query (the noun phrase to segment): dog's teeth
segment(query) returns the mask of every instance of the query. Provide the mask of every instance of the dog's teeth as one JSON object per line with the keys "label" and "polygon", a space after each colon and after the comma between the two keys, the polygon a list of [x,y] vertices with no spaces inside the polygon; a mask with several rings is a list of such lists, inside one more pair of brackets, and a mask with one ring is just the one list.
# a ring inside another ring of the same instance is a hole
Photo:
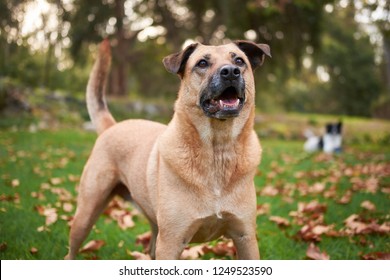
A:
{"label": "dog's teeth", "polygon": [[224,103],[224,101],[223,100],[219,100],[219,103],[220,107],[225,109],[226,108],[234,108],[238,107],[240,101],[238,100],[240,99],[237,99],[234,104],[228,104]]}

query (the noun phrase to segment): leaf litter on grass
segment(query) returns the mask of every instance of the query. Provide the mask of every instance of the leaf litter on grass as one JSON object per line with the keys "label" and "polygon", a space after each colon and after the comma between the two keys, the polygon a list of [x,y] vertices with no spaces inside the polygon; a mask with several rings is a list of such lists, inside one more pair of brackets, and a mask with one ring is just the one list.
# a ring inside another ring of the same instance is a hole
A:
{"label": "leaf litter on grass", "polygon": [[[388,238],[390,233],[389,214],[383,207],[383,196],[389,204],[390,188],[389,184],[390,164],[384,157],[371,153],[357,153],[353,151],[347,151],[341,155],[332,155],[320,154],[297,157],[288,153],[273,155],[273,162],[268,166],[260,165],[259,175],[266,181],[257,191],[258,197],[267,199],[259,202],[257,214],[265,218],[266,223],[279,225],[280,233],[297,242],[308,244],[306,255],[295,255],[296,259],[320,257],[332,259],[332,251],[322,245],[325,238],[347,238],[353,246],[359,246],[361,253],[355,258],[370,259],[389,259],[389,245],[380,247],[369,237],[376,236]],[[36,214],[44,217],[44,221],[37,231],[49,231],[51,227],[59,221],[64,220],[69,224],[72,220],[72,215],[76,207],[76,196],[68,188],[77,184],[80,177],[67,169],[76,156],[73,152],[63,148],[57,149],[51,148],[40,153],[37,164],[31,167],[31,173],[42,181],[36,188],[28,193],[35,200]],[[234,246],[229,239],[221,239],[214,242],[196,245],[186,248],[183,253],[184,259],[219,258],[232,258],[235,252]],[[104,212],[105,218],[118,224],[119,229],[130,230],[140,222],[135,218],[139,213],[120,200],[115,199]],[[1,175],[7,186],[13,189],[12,193],[0,193],[0,201],[8,203],[20,204],[25,198],[20,195],[27,181],[12,173]],[[34,157],[34,152],[20,151],[8,148],[12,164]],[[328,218],[336,206],[342,209],[337,220]],[[133,258],[147,258],[146,249],[141,252],[131,251]],[[280,201],[289,208],[284,215],[277,211]],[[96,258],[101,246],[94,246],[90,258]],[[147,248],[147,241],[143,241],[142,247]],[[95,239],[108,243],[107,240]],[[357,203],[358,207],[352,207]]]}
{"label": "leaf litter on grass", "polygon": [[[384,182],[389,182],[390,170],[390,163],[385,161],[383,157],[372,157],[361,153],[357,156],[350,151],[340,155],[332,155],[320,153],[294,161],[287,155],[278,155],[281,159],[288,158],[290,162],[284,162],[285,166],[279,167],[273,161],[270,168],[274,174],[266,178],[265,187],[258,189],[259,198],[268,197],[267,201],[268,205],[267,211],[263,211],[263,203],[258,204],[258,214],[269,216],[269,221],[276,223],[286,236],[298,242],[306,242],[310,244],[306,253],[306,257],[312,259],[327,259],[332,258],[328,254],[321,252],[315,244],[320,244],[324,236],[328,238],[350,238],[359,237],[358,245],[352,238],[352,244],[371,250],[375,249],[375,244],[367,240],[364,236],[382,236],[387,239],[390,234],[390,219],[389,208],[380,210],[371,199],[365,199],[360,204],[360,212],[353,213],[357,199],[364,197],[381,196],[389,206],[389,186]],[[292,220],[282,216],[274,215],[270,209],[274,210],[278,199],[297,206],[296,210],[290,211],[288,215]],[[385,251],[358,255],[355,257],[364,259],[386,257],[389,249],[390,243],[381,248]],[[328,223],[329,218],[333,213],[334,203],[339,204],[343,209],[344,216],[340,214],[338,222]],[[292,175],[275,172],[275,170],[289,170]],[[356,157],[365,158],[364,162],[356,161]],[[311,161],[311,165],[304,165]],[[274,198],[275,202],[268,202]],[[291,235],[291,230],[296,233]],[[292,166],[286,167],[293,162]],[[288,232],[284,230],[290,228]],[[375,162],[371,160],[375,158]]]}

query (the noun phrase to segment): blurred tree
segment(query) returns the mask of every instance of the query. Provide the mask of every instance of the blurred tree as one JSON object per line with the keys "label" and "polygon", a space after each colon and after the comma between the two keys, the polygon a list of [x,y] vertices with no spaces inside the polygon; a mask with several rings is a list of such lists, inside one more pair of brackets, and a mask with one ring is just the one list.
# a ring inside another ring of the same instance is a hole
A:
{"label": "blurred tree", "polygon": [[[71,51],[72,56],[78,60],[85,61],[85,58],[79,55],[83,46],[87,47],[91,43],[98,43],[105,37],[112,36],[114,46],[112,50],[113,58],[114,62],[112,67],[109,88],[110,93],[116,95],[122,95],[127,93],[128,68],[131,58],[129,51],[131,45],[135,43],[137,35],[139,31],[134,31],[130,29],[131,19],[126,13],[125,8],[125,4],[132,4],[128,1],[122,0],[104,1],[106,0],[93,0],[89,1],[75,0],[73,3],[73,9],[64,13],[63,20],[69,22],[71,25],[69,36],[72,42]],[[130,7],[129,13],[132,12]]]}
{"label": "blurred tree", "polygon": [[[378,97],[379,87],[377,66],[374,62],[374,55],[372,45],[356,23],[355,10],[360,3],[374,14],[377,9],[373,6],[376,2],[389,16],[387,2],[383,0],[318,0],[314,1],[300,0],[210,0],[206,1],[186,0],[95,0],[85,1],[45,0],[55,6],[51,13],[58,17],[57,26],[50,28],[48,12],[42,14],[43,26],[33,34],[25,35],[20,34],[20,28],[25,14],[24,10],[32,0],[20,1],[5,0],[0,2],[0,75],[16,77],[29,85],[41,85],[53,87],[84,88],[86,69],[90,69],[91,53],[95,53],[95,45],[108,36],[113,44],[113,63],[108,89],[110,94],[123,95],[129,93],[141,93],[146,96],[174,97],[172,93],[176,91],[175,77],[166,73],[161,63],[163,56],[180,49],[187,40],[196,40],[206,44],[217,44],[226,42],[230,39],[246,39],[270,44],[273,56],[256,76],[260,97],[256,100],[262,109],[269,109],[274,103],[288,109],[304,111],[324,111],[324,103],[336,113],[358,114],[369,115],[368,106]],[[384,39],[385,55],[389,21],[376,20],[376,24]],[[65,66],[60,67],[64,60],[64,52],[59,55],[58,48],[70,46],[69,50],[73,58],[74,65],[65,59]],[[43,34],[45,45],[37,51],[31,38]],[[328,76],[328,81],[321,81],[319,71]],[[340,2],[356,4],[345,8],[340,6]],[[33,57],[30,51],[35,48]],[[73,79],[78,80],[67,85]]]}
{"label": "blurred tree", "polygon": [[355,20],[355,9],[352,3],[344,9],[339,9],[328,15],[324,23],[327,27],[327,31],[323,38],[323,50],[318,60],[318,63],[325,66],[330,78],[330,85],[329,89],[326,93],[327,99],[335,104],[334,108],[328,108],[335,113],[351,115],[359,115],[370,116],[373,102],[377,99],[381,92],[378,68],[374,60],[375,54],[368,36],[362,32],[358,32],[358,25]]}

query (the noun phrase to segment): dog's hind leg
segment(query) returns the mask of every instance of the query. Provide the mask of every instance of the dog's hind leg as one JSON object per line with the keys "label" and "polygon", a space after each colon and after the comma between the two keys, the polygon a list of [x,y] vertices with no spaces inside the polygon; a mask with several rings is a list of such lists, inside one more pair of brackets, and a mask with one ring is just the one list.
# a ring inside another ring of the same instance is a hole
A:
{"label": "dog's hind leg", "polygon": [[76,256],[83,242],[88,235],[91,229],[106,206],[113,196],[113,190],[117,184],[117,177],[115,173],[108,170],[101,172],[95,168],[91,168],[91,166],[86,166],[81,179],[80,184],[77,209],[70,231],[69,248],[69,252],[65,259],[75,259]]}

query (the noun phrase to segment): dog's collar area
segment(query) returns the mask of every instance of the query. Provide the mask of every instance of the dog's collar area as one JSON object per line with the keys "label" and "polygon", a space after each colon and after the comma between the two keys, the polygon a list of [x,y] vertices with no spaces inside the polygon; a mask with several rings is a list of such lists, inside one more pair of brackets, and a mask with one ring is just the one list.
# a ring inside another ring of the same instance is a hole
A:
{"label": "dog's collar area", "polygon": [[206,115],[209,117],[215,118],[223,120],[228,118],[237,117],[242,109],[245,99],[244,97],[241,97],[237,89],[233,86],[229,86],[224,90],[218,96],[211,98],[209,98],[201,102],[201,106]]}

